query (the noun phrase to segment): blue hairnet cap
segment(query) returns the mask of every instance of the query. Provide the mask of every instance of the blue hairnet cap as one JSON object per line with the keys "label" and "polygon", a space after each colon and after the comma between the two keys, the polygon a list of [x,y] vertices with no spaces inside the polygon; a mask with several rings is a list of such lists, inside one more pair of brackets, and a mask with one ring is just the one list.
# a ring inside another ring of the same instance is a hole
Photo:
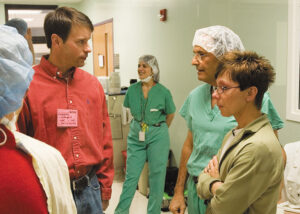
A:
{"label": "blue hairnet cap", "polygon": [[22,35],[23,36],[25,36],[27,32],[28,25],[27,24],[23,19],[18,18],[14,18],[12,19],[11,19],[5,23],[5,25],[13,27],[17,29],[18,33]]}
{"label": "blue hairnet cap", "polygon": [[1,24],[0,29],[0,118],[1,118],[9,113],[16,111],[17,109],[21,107],[25,93],[27,90],[32,79],[34,71],[31,66],[32,60],[32,55],[29,49],[27,42],[24,37],[19,34],[18,33],[15,28],[9,27]]}

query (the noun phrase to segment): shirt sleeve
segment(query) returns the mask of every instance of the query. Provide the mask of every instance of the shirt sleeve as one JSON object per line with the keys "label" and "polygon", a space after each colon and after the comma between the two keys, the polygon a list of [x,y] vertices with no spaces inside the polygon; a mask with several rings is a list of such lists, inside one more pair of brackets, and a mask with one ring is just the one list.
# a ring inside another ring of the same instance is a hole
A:
{"label": "shirt sleeve", "polygon": [[174,103],[173,100],[172,96],[169,90],[167,90],[166,100],[166,104],[165,109],[166,114],[173,114],[175,112],[176,108]]}
{"label": "shirt sleeve", "polygon": [[202,171],[199,176],[198,178],[197,191],[198,194],[201,199],[206,200],[210,200],[213,196],[213,195],[210,190],[212,184],[217,181],[221,181],[220,180],[212,177],[206,173],[205,173]]}
{"label": "shirt sleeve", "polygon": [[103,92],[102,94],[103,98],[101,99],[104,100],[104,101],[102,105],[103,111],[103,139],[100,139],[102,147],[103,154],[102,155],[102,161],[101,161],[99,170],[97,172],[98,179],[101,187],[101,196],[102,200],[109,200],[111,197],[112,190],[111,188],[113,180],[114,175],[113,158],[113,147],[111,130],[109,117],[105,100],[105,96]]}
{"label": "shirt sleeve", "polygon": [[[268,149],[263,146],[258,147],[252,144],[248,144],[235,158],[235,162],[227,175],[225,180],[223,184],[216,190],[216,194],[211,200],[211,205],[212,213],[224,214],[233,213],[242,213],[255,201],[263,194],[270,185],[277,185],[275,184],[271,184],[270,175],[274,173],[269,171],[276,168],[269,159],[268,153]],[[231,206],[233,201],[238,206]]]}
{"label": "shirt sleeve", "polygon": [[190,102],[191,98],[190,95],[189,95],[182,106],[179,112],[180,114],[185,120],[187,124],[188,129],[191,131],[193,131],[192,128],[192,118],[190,114]]}
{"label": "shirt sleeve", "polygon": [[277,130],[282,128],[284,127],[284,123],[281,119],[273,104],[271,100],[268,92],[267,91],[264,95],[263,101],[262,103],[262,107],[261,111],[266,114],[267,114],[269,120],[272,126],[273,130]]}
{"label": "shirt sleeve", "polygon": [[124,107],[129,108],[129,90],[131,89],[128,89],[126,93],[123,105]]}

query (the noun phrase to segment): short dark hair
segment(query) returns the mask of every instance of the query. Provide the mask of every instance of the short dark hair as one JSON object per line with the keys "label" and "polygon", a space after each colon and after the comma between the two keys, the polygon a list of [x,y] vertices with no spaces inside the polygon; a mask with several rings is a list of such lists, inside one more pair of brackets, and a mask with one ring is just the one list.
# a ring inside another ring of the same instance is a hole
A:
{"label": "short dark hair", "polygon": [[239,83],[240,89],[242,91],[254,85],[258,90],[255,100],[255,104],[259,110],[261,107],[264,94],[272,83],[275,81],[275,73],[273,68],[269,61],[265,57],[261,56],[254,52],[250,51],[238,52],[240,51],[234,51],[225,53],[220,59],[221,63],[219,65],[217,71],[215,75],[216,78],[224,73],[229,74],[229,77],[234,81]]}
{"label": "short dark hair", "polygon": [[44,21],[44,29],[46,37],[47,47],[50,48],[52,47],[51,38],[52,34],[56,34],[60,37],[61,37],[64,42],[67,40],[73,24],[78,25],[83,25],[87,27],[92,31],[94,30],[93,24],[92,23],[90,19],[86,15],[79,11],[73,8],[67,7],[61,7],[47,14]]}

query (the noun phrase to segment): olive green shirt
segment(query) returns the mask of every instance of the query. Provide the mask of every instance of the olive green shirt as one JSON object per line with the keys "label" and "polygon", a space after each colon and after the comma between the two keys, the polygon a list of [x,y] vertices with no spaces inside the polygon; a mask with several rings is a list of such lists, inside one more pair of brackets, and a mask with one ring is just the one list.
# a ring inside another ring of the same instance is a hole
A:
{"label": "olive green shirt", "polygon": [[[223,141],[222,146],[217,155],[219,163],[219,169],[220,179],[216,179],[203,172],[199,176],[197,190],[199,197],[208,201],[208,205],[206,214],[241,214],[245,213],[250,214],[276,214],[276,207],[279,196],[280,183],[283,175],[284,168],[281,147],[277,139],[266,115],[264,114],[244,128],[232,141],[220,161],[220,156],[225,143],[232,132],[228,132]],[[210,191],[210,186],[216,181],[224,182],[216,191],[215,197]]]}

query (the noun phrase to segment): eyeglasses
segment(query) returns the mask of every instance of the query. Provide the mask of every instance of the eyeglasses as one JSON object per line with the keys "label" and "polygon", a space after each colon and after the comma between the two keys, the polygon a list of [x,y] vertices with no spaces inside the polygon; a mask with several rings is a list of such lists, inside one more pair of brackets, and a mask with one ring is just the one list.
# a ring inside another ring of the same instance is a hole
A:
{"label": "eyeglasses", "polygon": [[213,86],[213,91],[215,91],[219,94],[221,94],[225,92],[227,90],[234,88],[240,88],[240,86],[229,87],[223,86]]}
{"label": "eyeglasses", "polygon": [[198,61],[202,61],[207,55],[207,53],[201,53],[203,52],[199,53],[195,53],[193,57],[194,58],[198,60]]}

